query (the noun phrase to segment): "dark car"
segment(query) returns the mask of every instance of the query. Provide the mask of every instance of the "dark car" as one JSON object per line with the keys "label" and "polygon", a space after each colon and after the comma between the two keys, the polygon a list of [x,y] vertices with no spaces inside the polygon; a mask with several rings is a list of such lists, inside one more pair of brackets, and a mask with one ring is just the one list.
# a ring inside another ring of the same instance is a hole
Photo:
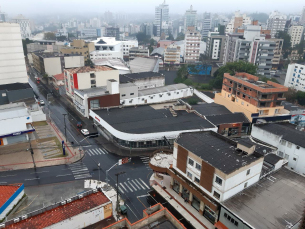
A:
{"label": "dark car", "polygon": [[77,127],[80,128],[82,127],[82,123],[81,122],[77,122]]}

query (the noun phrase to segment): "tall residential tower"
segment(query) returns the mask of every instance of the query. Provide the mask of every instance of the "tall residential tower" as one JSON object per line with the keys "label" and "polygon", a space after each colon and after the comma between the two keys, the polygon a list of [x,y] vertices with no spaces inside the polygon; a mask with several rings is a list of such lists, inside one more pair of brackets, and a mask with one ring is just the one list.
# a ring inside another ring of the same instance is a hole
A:
{"label": "tall residential tower", "polygon": [[197,23],[197,11],[195,10],[193,10],[193,6],[191,4],[190,9],[186,10],[184,20],[184,31],[187,31],[187,28],[190,27],[195,27],[196,29]]}
{"label": "tall residential tower", "polygon": [[164,0],[164,3],[159,5],[160,6],[155,7],[155,21],[154,23],[156,28],[155,33],[156,36],[160,37],[162,32],[164,32],[167,34],[166,28],[168,28],[169,18],[169,7]]}

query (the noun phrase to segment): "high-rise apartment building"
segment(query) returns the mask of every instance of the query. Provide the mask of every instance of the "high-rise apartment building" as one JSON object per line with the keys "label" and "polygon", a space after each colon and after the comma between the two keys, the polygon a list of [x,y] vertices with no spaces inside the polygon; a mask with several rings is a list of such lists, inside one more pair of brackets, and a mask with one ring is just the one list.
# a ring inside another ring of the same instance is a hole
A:
{"label": "high-rise apartment building", "polygon": [[106,31],[105,37],[115,37],[115,38],[118,42],[120,39],[120,33],[119,28],[111,27],[107,27],[105,33]]}
{"label": "high-rise apartment building", "polygon": [[0,85],[6,84],[21,83],[27,83],[28,81],[23,49],[20,31],[20,26],[15,23],[8,23],[0,22],[0,32],[1,36],[0,37]]}
{"label": "high-rise apartment building", "polygon": [[274,51],[276,47],[276,43],[273,41],[265,39],[265,34],[261,35],[261,26],[251,25],[247,25],[245,31],[244,29],[244,34],[231,34],[229,33],[227,38],[225,50],[224,64],[228,62],[232,62],[241,60],[252,63],[258,66],[257,73],[263,75],[270,76],[270,71],[272,67],[272,60],[274,56]]}
{"label": "high-rise apartment building", "polygon": [[287,16],[277,11],[275,11],[271,13],[268,20],[267,21],[267,29],[270,30],[271,30],[271,37],[274,39],[278,31],[284,31],[285,29],[286,22],[287,20]]}
{"label": "high-rise apartment building", "polygon": [[284,85],[287,87],[292,87],[297,90],[304,91],[305,91],[305,65],[294,63],[295,64],[290,64],[287,71]]}
{"label": "high-rise apartment building", "polygon": [[211,13],[204,13],[203,18],[202,29],[201,31],[202,37],[208,37],[208,33],[211,31],[212,23]]}
{"label": "high-rise apartment building", "polygon": [[21,15],[19,15],[15,18],[12,19],[12,22],[15,23],[19,24],[20,26],[21,35],[22,39],[30,38],[31,36],[31,30],[30,26],[31,27],[29,19],[25,18],[24,16],[20,14]]}
{"label": "high-rise apartment building", "polygon": [[168,34],[169,13],[169,6],[170,5],[166,4],[165,0],[164,1],[164,2],[158,6],[155,7],[155,21],[154,23],[156,27],[155,34],[156,36],[160,37],[162,33]]}
{"label": "high-rise apartment building", "polygon": [[201,35],[199,31],[198,31],[193,27],[188,27],[186,32],[185,35],[184,57],[184,62],[187,63],[192,63],[197,62],[199,61],[200,53]]}
{"label": "high-rise apartment building", "polygon": [[300,17],[300,22],[304,27],[305,23],[305,7],[304,5],[302,12],[301,19]]}
{"label": "high-rise apartment building", "polygon": [[6,20],[7,17],[7,14],[5,12],[1,12],[1,6],[0,8],[0,22],[6,22],[7,18]]}
{"label": "high-rise apartment building", "polygon": [[207,41],[207,45],[206,52],[209,58],[212,62],[217,62],[222,63],[223,61],[224,53],[224,49],[226,41],[226,37],[223,33],[217,32],[209,32]]}
{"label": "high-rise apartment building", "polygon": [[288,32],[291,38],[291,47],[293,47],[301,42],[301,41],[303,37],[303,35],[304,27],[300,25],[292,25],[288,30]]}
{"label": "high-rise apartment building", "polygon": [[240,14],[240,11],[236,11],[234,16],[227,25],[226,28],[226,33],[235,33],[237,29],[241,27],[246,25],[250,25],[251,23],[251,18],[249,17],[245,14]]}
{"label": "high-rise apartment building", "polygon": [[184,30],[185,30],[189,27],[195,27],[196,29],[197,25],[197,11],[195,10],[193,10],[193,6],[191,5],[189,10],[186,10],[184,18]]}
{"label": "high-rise apartment building", "polygon": [[164,51],[164,64],[179,65],[180,63],[180,54],[181,54],[180,50],[180,46],[179,46],[172,44],[168,46],[167,47]]}

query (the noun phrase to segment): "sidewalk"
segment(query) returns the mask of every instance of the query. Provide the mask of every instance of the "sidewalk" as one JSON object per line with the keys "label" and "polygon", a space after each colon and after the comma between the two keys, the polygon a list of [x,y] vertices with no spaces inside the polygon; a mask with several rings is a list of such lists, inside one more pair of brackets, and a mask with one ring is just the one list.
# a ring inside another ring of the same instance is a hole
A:
{"label": "sidewalk", "polygon": [[170,184],[170,177],[166,175],[163,175],[163,179],[158,178],[155,174],[155,173],[151,176],[150,181],[150,183],[153,189],[154,189],[166,200],[188,221],[197,229],[213,229],[215,228],[213,224],[208,221],[204,216],[200,215],[198,211],[195,209],[189,204],[185,204],[185,200],[180,196],[173,190],[171,189]]}
{"label": "sidewalk", "polygon": [[[55,124],[48,122],[48,125],[53,133],[48,133],[48,136],[43,131],[45,130],[41,129],[39,134],[34,132],[35,140],[31,140],[31,143],[34,153],[33,157],[36,165],[36,167],[42,167],[59,165],[64,164],[69,164],[80,160],[83,155],[80,153],[78,148],[66,147],[66,154],[65,158],[62,154],[62,151],[58,149],[58,142],[60,145],[64,138],[63,134],[58,129]],[[32,156],[30,150],[26,150],[30,148],[29,142],[18,143],[20,144],[9,145],[1,147],[0,162],[0,171],[5,171],[25,169],[32,168],[34,167]],[[47,137],[42,139],[38,138],[38,135]],[[71,145],[69,141],[67,145]]]}

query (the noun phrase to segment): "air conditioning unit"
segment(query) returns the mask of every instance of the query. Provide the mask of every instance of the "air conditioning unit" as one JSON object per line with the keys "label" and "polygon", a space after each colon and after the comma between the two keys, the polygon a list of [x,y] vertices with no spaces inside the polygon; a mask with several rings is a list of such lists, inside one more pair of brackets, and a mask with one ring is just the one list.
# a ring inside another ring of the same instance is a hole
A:
{"label": "air conditioning unit", "polygon": [[77,196],[79,197],[79,199],[83,198],[83,195],[81,194]]}
{"label": "air conditioning unit", "polygon": [[24,215],[21,217],[22,219],[23,220],[27,219],[27,215]]}
{"label": "air conditioning unit", "polygon": [[65,202],[69,203],[73,200],[69,199],[66,199],[68,200]]}
{"label": "air conditioning unit", "polygon": [[20,220],[21,219],[18,218],[14,219],[14,223],[18,223]]}
{"label": "air conditioning unit", "polygon": [[97,193],[97,189],[93,189],[93,193]]}
{"label": "air conditioning unit", "polygon": [[66,203],[66,201],[62,201],[61,204],[61,205],[65,205]]}

